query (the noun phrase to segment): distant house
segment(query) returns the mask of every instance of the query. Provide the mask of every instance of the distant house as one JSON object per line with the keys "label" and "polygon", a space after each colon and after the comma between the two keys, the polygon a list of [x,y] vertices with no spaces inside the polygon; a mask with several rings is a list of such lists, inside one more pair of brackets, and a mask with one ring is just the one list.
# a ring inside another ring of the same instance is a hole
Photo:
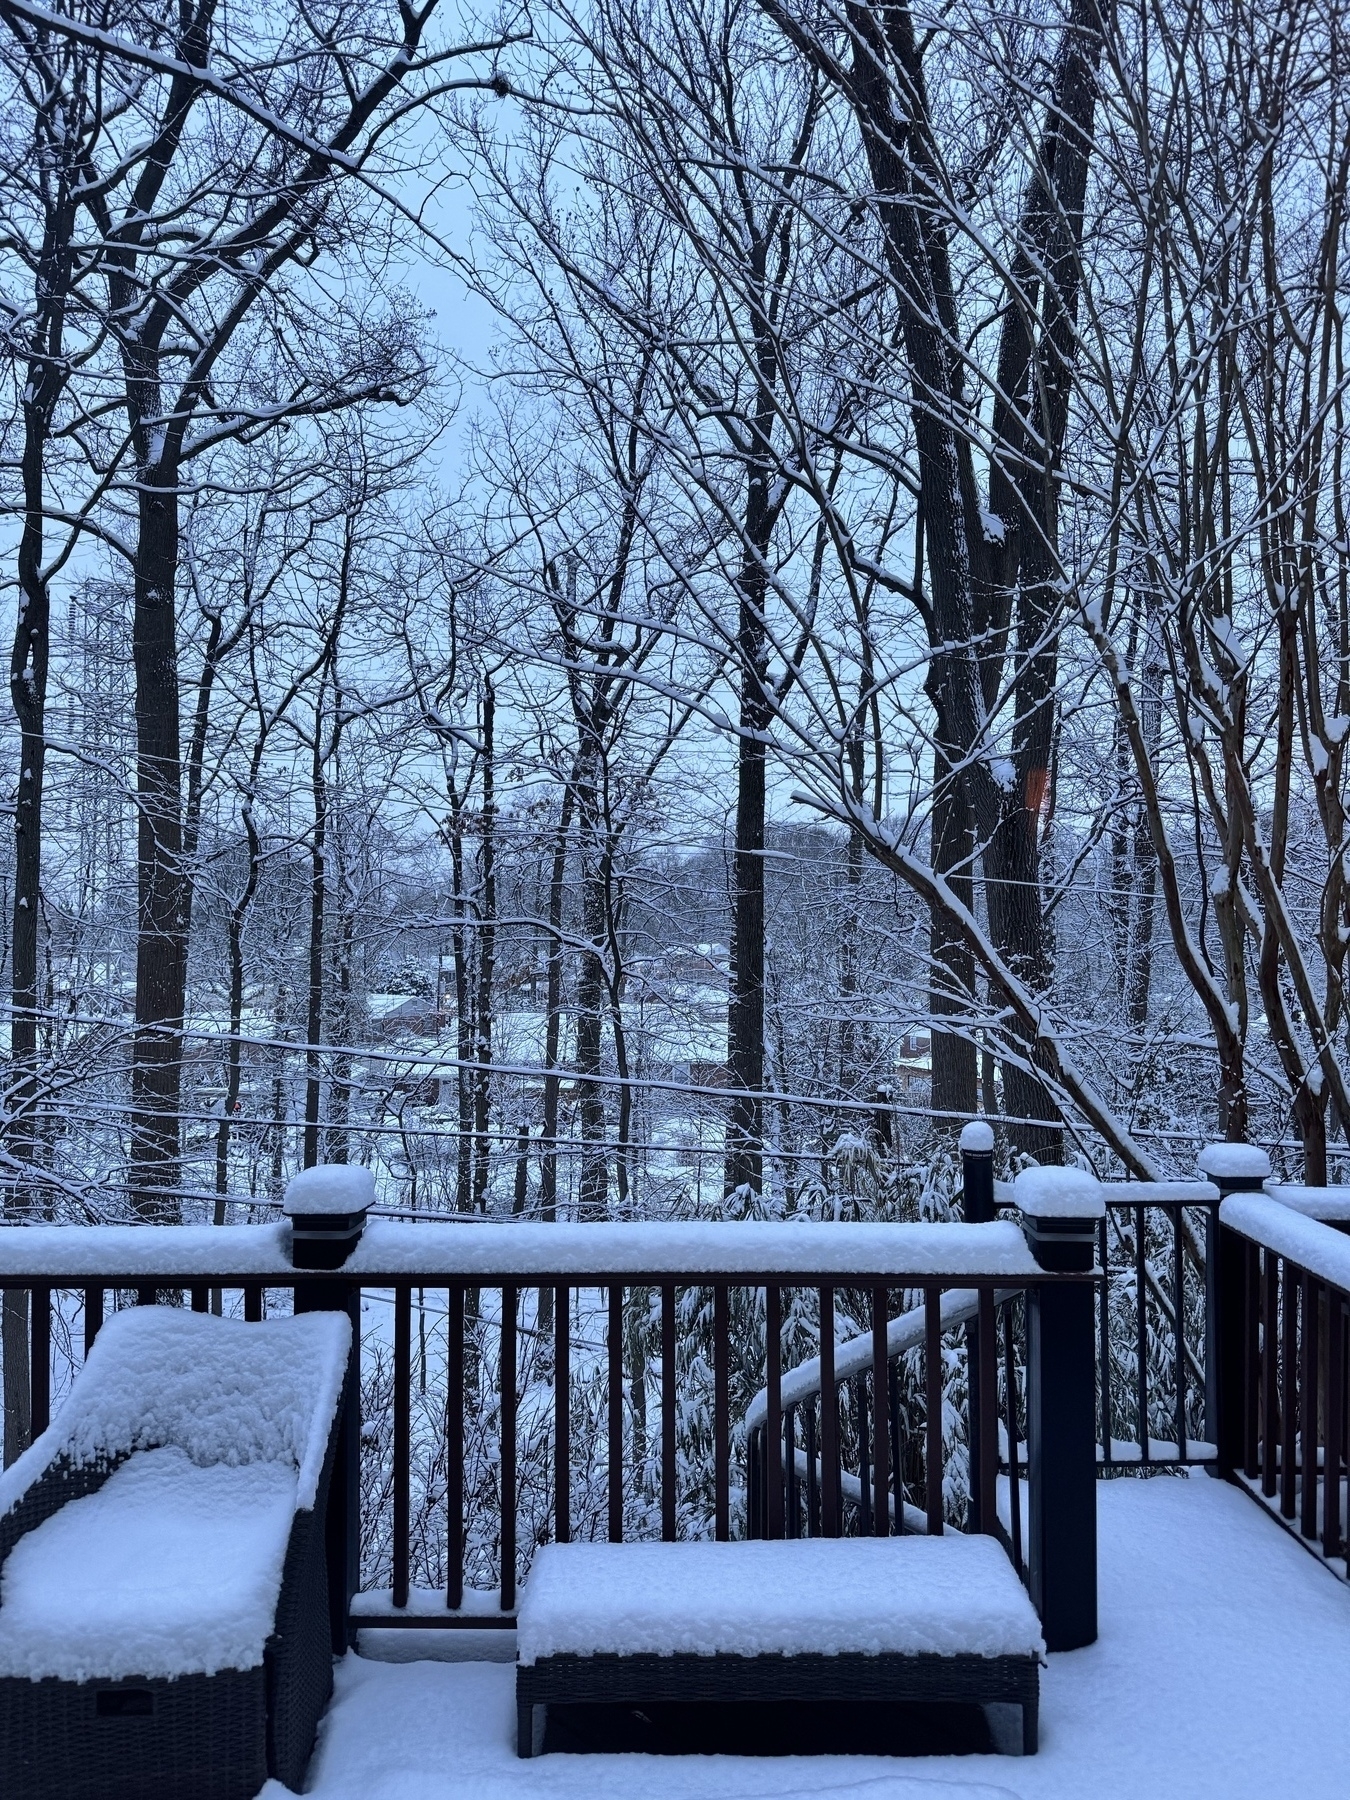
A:
{"label": "distant house", "polygon": [[373,1040],[386,1040],[404,1035],[436,1035],[442,1022],[433,996],[383,993],[372,993],[367,996],[367,1009]]}
{"label": "distant house", "polygon": [[931,1039],[928,1033],[911,1031],[900,1039],[895,1064],[895,1086],[897,1093],[906,1098],[924,1100],[930,1095],[932,1078]]}

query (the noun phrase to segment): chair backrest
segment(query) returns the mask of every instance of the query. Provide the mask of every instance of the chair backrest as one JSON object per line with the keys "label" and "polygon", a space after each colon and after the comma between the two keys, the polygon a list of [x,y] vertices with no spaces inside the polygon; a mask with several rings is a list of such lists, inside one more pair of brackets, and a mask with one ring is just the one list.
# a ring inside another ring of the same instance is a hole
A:
{"label": "chair backrest", "polygon": [[307,1509],[314,1505],[332,1422],[340,1400],[351,1341],[351,1324],[343,1312],[318,1312],[249,1324],[162,1305],[121,1310],[105,1323],[70,1394],[48,1431],[0,1479],[0,1509],[39,1472],[59,1457],[72,1464],[117,1461],[136,1450],[174,1445],[200,1465],[286,1461],[297,1469],[297,1507]]}

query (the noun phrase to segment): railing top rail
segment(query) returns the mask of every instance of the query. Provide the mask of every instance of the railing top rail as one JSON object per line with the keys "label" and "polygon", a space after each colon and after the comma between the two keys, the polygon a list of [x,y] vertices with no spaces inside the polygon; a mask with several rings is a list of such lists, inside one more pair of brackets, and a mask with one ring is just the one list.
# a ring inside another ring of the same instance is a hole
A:
{"label": "railing top rail", "polygon": [[1294,1184],[1269,1184],[1266,1190],[1269,1197],[1290,1208],[1309,1217],[1331,1223],[1350,1223],[1350,1186],[1313,1187]]}
{"label": "railing top rail", "polygon": [[[1128,1206],[1213,1205],[1220,1200],[1220,1190],[1215,1184],[1203,1179],[1148,1181],[1103,1181],[1098,1184],[1101,1199],[1108,1208]],[[995,1197],[998,1205],[1012,1207],[1019,1203],[1014,1182],[995,1181]],[[1350,1188],[1341,1191],[1350,1195]]]}
{"label": "railing top rail", "polygon": [[[544,1280],[623,1278],[626,1282],[714,1279],[794,1283],[886,1280],[894,1286],[936,1281],[1019,1283],[1046,1278],[1015,1223],[799,1223],[760,1222],[421,1224],[373,1219],[337,1275],[371,1285],[404,1279],[538,1282]],[[0,1226],[0,1283],[17,1284],[121,1285],[152,1280],[262,1280],[278,1287],[317,1277],[292,1267],[289,1226]]]}
{"label": "railing top rail", "polygon": [[1220,1222],[1242,1236],[1283,1257],[1350,1296],[1350,1238],[1329,1225],[1304,1215],[1267,1194],[1241,1193],[1225,1199],[1220,1209]]}

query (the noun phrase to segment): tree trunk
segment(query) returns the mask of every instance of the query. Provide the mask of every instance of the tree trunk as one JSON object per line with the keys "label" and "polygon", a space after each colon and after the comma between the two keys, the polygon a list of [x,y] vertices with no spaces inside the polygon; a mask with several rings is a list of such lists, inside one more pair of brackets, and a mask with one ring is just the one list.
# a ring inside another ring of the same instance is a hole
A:
{"label": "tree trunk", "polygon": [[588,722],[579,759],[581,773],[577,788],[580,829],[582,934],[583,942],[576,991],[576,1063],[582,1159],[578,1210],[583,1220],[604,1216],[608,1186],[605,1106],[598,1079],[602,1065],[602,1023],[605,1010],[607,985],[604,963],[606,936],[606,902],[603,865],[603,838],[598,787],[600,747]]}
{"label": "tree trunk", "polygon": [[727,1195],[744,1189],[757,1196],[763,1187],[763,1102],[765,1059],[765,895],[766,737],[770,716],[767,683],[764,608],[767,589],[767,558],[771,529],[766,458],[751,466],[744,536],[749,549],[741,569],[738,638],[740,674],[740,728],[737,751],[737,794],[733,872],[731,983],[728,1008],[728,1065],[731,1089],[725,1174]]}
{"label": "tree trunk", "polygon": [[188,889],[183,853],[178,677],[175,608],[179,531],[177,478],[154,466],[142,468],[135,570],[133,641],[137,751],[138,843],[138,919],[130,1145],[132,1200],[142,1217],[152,1221],[170,1221],[179,1217],[179,1125],[186,974]]}
{"label": "tree trunk", "polygon": [[483,680],[482,719],[483,760],[479,884],[480,899],[477,922],[477,989],[475,999],[473,1102],[474,1151],[472,1197],[474,1210],[485,1211],[490,1167],[490,1122],[492,1031],[494,999],[496,914],[495,772],[494,768],[495,698],[491,681]]}
{"label": "tree trunk", "polygon": [[324,952],[328,799],[324,763],[323,740],[325,679],[321,683],[315,706],[311,763],[311,791],[313,812],[307,990],[305,1121],[303,1139],[303,1166],[308,1169],[318,1163],[322,1090],[321,1044],[323,1036],[324,1000]]}

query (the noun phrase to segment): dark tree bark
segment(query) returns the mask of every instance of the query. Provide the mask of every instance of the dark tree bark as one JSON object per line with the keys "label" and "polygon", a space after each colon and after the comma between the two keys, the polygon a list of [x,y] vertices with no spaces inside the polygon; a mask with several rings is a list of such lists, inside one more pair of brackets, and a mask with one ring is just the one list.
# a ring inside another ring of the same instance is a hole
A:
{"label": "dark tree bark", "polygon": [[[1051,960],[1040,882],[1042,816],[1049,790],[1056,676],[1057,474],[1066,426],[1075,348],[1082,220],[1103,26],[1096,0],[1077,0],[1061,37],[1038,155],[1027,182],[999,357],[1001,395],[994,422],[993,531],[979,503],[942,196],[945,187],[913,17],[908,5],[851,0],[846,10],[852,52],[846,65],[776,0],[760,0],[766,11],[849,101],[858,120],[901,318],[901,340],[908,369],[931,597],[925,611],[932,649],[927,688],[938,721],[937,762],[957,768],[983,863],[990,934],[1014,974],[1038,991],[1049,987]],[[1031,1121],[1009,1128],[1015,1146],[1044,1160],[1063,1153],[1056,1111],[1027,1048],[1031,1069],[1004,1062],[1007,1112]],[[1000,683],[1014,595],[1016,650],[1011,781],[996,777],[986,736],[987,708]],[[935,847],[957,855],[965,837],[960,799],[952,798]],[[955,960],[940,924],[933,931],[935,955]]]}
{"label": "dark tree bark", "polygon": [[496,874],[495,733],[495,695],[490,677],[483,678],[481,712],[482,772],[482,803],[480,817],[478,903],[476,909],[476,944],[477,977],[474,1005],[473,1131],[474,1143],[472,1199],[475,1210],[485,1210],[490,1162],[490,1114],[497,905]]}
{"label": "dark tree bark", "polygon": [[[39,1146],[39,1081],[40,929],[51,604],[46,567],[46,461],[56,410],[69,380],[65,335],[73,275],[78,165],[86,119],[85,56],[42,33],[32,41],[36,91],[42,96],[33,118],[33,148],[43,223],[32,270],[34,306],[25,341],[15,345],[25,367],[21,404],[20,525],[17,558],[18,602],[10,665],[10,691],[19,733],[19,778],[14,809],[14,861],[10,953],[11,1000],[6,1145],[19,1170],[34,1163]],[[0,1350],[3,1354],[4,1462],[7,1467],[27,1445],[30,1431],[27,1293],[13,1289],[0,1297]],[[5,1212],[11,1219],[29,1215],[41,1202],[23,1175],[6,1185]]]}

